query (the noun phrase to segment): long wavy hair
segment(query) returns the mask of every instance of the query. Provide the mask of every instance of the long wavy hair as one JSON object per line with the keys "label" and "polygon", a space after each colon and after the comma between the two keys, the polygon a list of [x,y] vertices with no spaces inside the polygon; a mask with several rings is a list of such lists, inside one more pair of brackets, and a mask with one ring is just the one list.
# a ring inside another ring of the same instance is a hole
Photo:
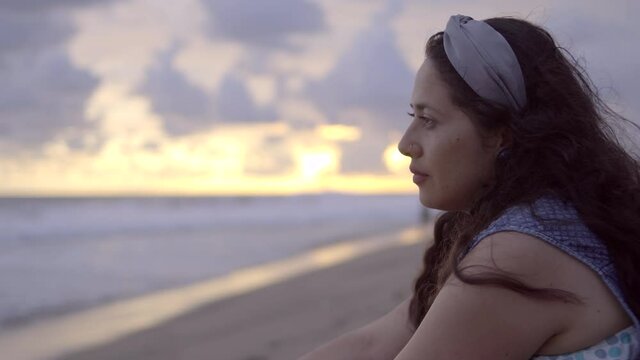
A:
{"label": "long wavy hair", "polygon": [[428,38],[425,56],[431,59],[448,88],[452,102],[468,115],[482,134],[503,128],[510,130],[511,142],[508,157],[496,160],[494,180],[473,203],[469,210],[445,212],[437,218],[434,229],[434,243],[424,254],[422,271],[416,279],[409,308],[409,318],[414,330],[419,326],[446,279],[453,273],[462,281],[469,284],[500,286],[540,300],[582,302],[575,294],[560,289],[531,287],[503,273],[490,272],[468,275],[460,267],[459,258],[472,238],[509,207],[519,204],[531,204],[540,196],[551,194],[571,203],[586,226],[604,242],[615,265],[621,289],[632,311],[640,317],[640,210],[640,167],[637,159],[626,150],[613,125],[624,122],[639,127],[614,111],[603,102],[585,70],[566,49],[557,46],[552,36],[544,29],[525,20],[509,17],[500,17],[483,20],[505,37],[515,53],[524,75],[528,104],[518,112],[479,97],[458,74],[449,61],[444,50],[442,31]]}

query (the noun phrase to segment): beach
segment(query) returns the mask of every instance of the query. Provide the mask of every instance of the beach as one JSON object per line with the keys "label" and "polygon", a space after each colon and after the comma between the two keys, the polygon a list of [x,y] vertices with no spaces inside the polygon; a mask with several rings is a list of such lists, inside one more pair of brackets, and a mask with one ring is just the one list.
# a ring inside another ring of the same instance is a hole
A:
{"label": "beach", "polygon": [[0,332],[0,347],[5,357],[15,360],[56,359],[74,360],[125,359],[192,359],[246,360],[295,359],[345,333],[358,328],[384,315],[411,294],[413,282],[421,269],[421,259],[424,251],[431,241],[432,222],[421,225],[339,242],[282,260],[236,271],[226,276],[188,286],[153,293],[38,321]]}
{"label": "beach", "polygon": [[0,198],[0,289],[0,333],[28,323],[97,306],[109,302],[143,296],[150,293],[182,287],[220,277],[237,270],[276,261],[336,243],[402,228],[419,223],[420,203],[412,196],[357,196],[324,194],[286,197],[218,197],[198,198],[164,197],[84,198]]}
{"label": "beach", "polygon": [[100,346],[63,357],[67,360],[134,359],[186,359],[255,360],[280,359],[295,359],[341,334],[360,327],[387,313],[411,293],[411,287],[418,270],[425,244],[418,243],[390,247],[338,265],[306,274],[248,293],[209,304],[155,327]]}
{"label": "beach", "polygon": [[[180,199],[176,199],[69,200],[12,202],[2,209],[9,230],[1,240],[0,281],[6,291],[0,302],[0,313],[4,319],[0,331],[2,358],[17,360],[96,359],[294,359],[333,339],[379,318],[411,294],[413,282],[421,269],[421,257],[431,240],[433,222],[417,222],[413,199],[406,197],[362,197],[326,196],[264,199]],[[67,209],[75,212],[73,223],[58,214]],[[109,224],[102,225],[99,218],[111,217]],[[40,219],[37,227],[28,225],[32,219]],[[280,215],[271,214],[276,207]]]}

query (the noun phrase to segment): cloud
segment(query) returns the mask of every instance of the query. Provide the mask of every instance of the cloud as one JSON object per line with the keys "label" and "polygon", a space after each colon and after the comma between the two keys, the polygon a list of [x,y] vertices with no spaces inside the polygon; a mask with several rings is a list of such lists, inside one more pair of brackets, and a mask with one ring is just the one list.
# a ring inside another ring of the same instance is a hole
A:
{"label": "cloud", "polygon": [[401,130],[390,129],[388,124],[377,118],[377,115],[370,110],[364,109],[351,109],[343,111],[337,115],[336,121],[345,124],[351,124],[360,130],[360,137],[355,141],[343,142],[339,144],[342,154],[340,162],[340,172],[344,174],[359,174],[366,173],[381,174],[387,172],[387,168],[384,162],[383,154],[391,139],[399,139],[408,122],[403,119],[392,119]]}
{"label": "cloud", "polygon": [[98,4],[102,4],[110,2],[118,1],[120,0],[56,0],[52,1],[32,0],[3,0],[0,3],[0,11],[40,12],[49,11],[56,8],[69,7],[81,7],[92,6]]}
{"label": "cloud", "polygon": [[277,115],[272,106],[258,106],[252,98],[247,86],[239,76],[233,73],[229,73],[222,81],[219,91],[215,100],[217,116],[224,122],[268,122],[276,120]]}
{"label": "cloud", "polygon": [[174,59],[180,47],[176,45],[158,56],[154,65],[149,68],[146,74],[145,79],[139,88],[139,93],[150,99],[153,111],[162,117],[165,130],[171,135],[182,135],[210,127],[213,123],[213,118],[211,110],[211,101],[207,93],[191,83],[174,65]]}
{"label": "cloud", "polygon": [[340,167],[342,173],[381,173],[387,171],[381,156],[388,143],[389,134],[405,130],[406,122],[403,113],[409,105],[414,74],[400,54],[388,21],[398,9],[392,6],[382,11],[366,30],[357,37],[351,47],[344,52],[336,65],[323,80],[310,82],[305,91],[307,95],[326,115],[330,122],[355,125],[361,129],[362,137],[357,141],[341,144],[342,154]]}
{"label": "cloud", "polygon": [[297,34],[291,40],[297,47],[297,51],[293,52],[287,49],[273,48],[266,56],[254,57],[266,65],[266,71],[285,77],[287,83],[292,85],[286,89],[297,95],[309,79],[323,79],[335,65],[339,56],[351,46],[356,36],[370,25],[373,15],[379,12],[386,0],[347,1],[341,0],[317,0],[316,4],[322,8],[328,28],[321,32],[302,34]]}
{"label": "cloud", "polygon": [[193,0],[183,0],[179,6],[170,7],[167,1],[130,0],[99,8],[84,9],[73,14],[74,24],[78,30],[68,44],[68,50],[75,63],[100,77],[102,83],[112,83],[125,84],[133,89],[140,84],[147,69],[154,63],[154,59],[176,43],[181,42],[197,29],[201,19]]}
{"label": "cloud", "polygon": [[97,80],[87,73],[76,69],[71,65],[67,56],[57,51],[49,54],[35,58],[21,59],[3,68],[0,72],[0,76],[3,80],[3,85],[0,89],[0,141],[10,142],[15,144],[33,148],[37,148],[43,143],[51,139],[61,131],[68,128],[83,129],[88,129],[94,126],[84,120],[84,104],[92,90],[97,84]]}
{"label": "cloud", "polygon": [[26,151],[42,154],[46,143],[55,140],[65,142],[70,149],[96,150],[102,140],[95,136],[84,134],[95,129],[96,124],[86,121],[84,114],[85,103],[100,82],[92,74],[76,67],[66,51],[66,43],[75,32],[75,27],[71,20],[71,9],[109,3],[116,1],[78,0],[40,1],[34,0],[5,0],[0,3],[0,78],[4,79],[0,92],[0,140],[3,150],[15,154]]}
{"label": "cloud", "polygon": [[362,139],[356,142],[345,143],[341,145],[342,154],[340,164],[340,172],[343,174],[386,174],[388,171],[383,159],[382,155],[388,144],[384,143],[388,138],[378,133],[373,133],[369,132],[364,135]]}
{"label": "cloud", "polygon": [[[636,70],[640,49],[634,45],[640,33],[631,21],[639,6],[634,2],[605,4],[592,0],[577,2],[487,0],[481,4],[468,0],[458,2],[403,0],[285,0],[274,2],[242,0],[186,0],[177,5],[171,0],[55,0],[0,0],[0,129],[0,149],[20,170],[20,163],[7,144],[35,149],[43,146],[53,168],[63,168],[75,156],[86,156],[86,168],[109,173],[118,163],[124,180],[139,169],[160,170],[167,158],[176,165],[175,174],[213,169],[208,179],[247,175],[318,174],[326,172],[386,174],[382,153],[401,137],[409,121],[406,114],[415,72],[422,61],[425,42],[430,34],[442,30],[449,16],[458,12],[478,19],[512,14],[544,25],[577,57],[584,57],[589,72],[607,101],[621,102],[628,116],[637,121],[640,109],[634,101],[640,94],[640,74]],[[351,137],[319,130],[344,128],[360,135]],[[97,157],[84,152],[105,143]],[[264,131],[282,126],[287,131]],[[325,168],[313,165],[326,160]],[[135,158],[137,167],[127,168]]]}
{"label": "cloud", "polygon": [[252,95],[250,87],[252,79],[246,80],[236,71],[232,68],[221,79],[217,89],[209,90],[203,88],[201,84],[195,84],[188,75],[179,68],[176,60],[180,57],[182,46],[175,45],[155,58],[155,63],[148,69],[141,84],[138,89],[138,93],[148,98],[151,102],[153,111],[161,117],[167,134],[171,136],[180,136],[210,128],[217,123],[240,123],[271,122],[277,119],[276,110],[269,104],[259,105]]}
{"label": "cloud", "polygon": [[72,32],[72,28],[69,23],[58,18],[51,17],[46,13],[16,13],[8,11],[0,11],[0,69],[4,66],[9,57],[17,57],[21,56],[30,57],[36,54],[45,48],[62,43]]}
{"label": "cloud", "polygon": [[184,46],[176,56],[174,66],[178,69],[188,78],[190,82],[208,91],[214,91],[218,89],[225,74],[235,68],[245,56],[245,50],[243,46],[232,42],[218,41],[212,41],[199,35],[194,37],[187,39]]}
{"label": "cloud", "polygon": [[389,129],[399,129],[396,120],[409,105],[414,75],[402,58],[394,42],[393,34],[386,24],[375,24],[356,40],[352,47],[344,53],[332,71],[323,80],[311,82],[308,86],[307,93],[310,98],[320,106],[330,119],[335,117],[341,111],[353,108],[361,108],[366,109],[375,114],[375,118],[370,120],[381,122]]}
{"label": "cloud", "polygon": [[325,25],[322,11],[316,4],[303,0],[280,0],[276,2],[245,0],[203,0],[203,4],[209,12],[211,18],[209,33],[214,39],[218,37],[260,47],[282,47],[293,48],[287,39],[293,34],[313,33],[324,29]]}
{"label": "cloud", "polygon": [[288,97],[278,102],[277,107],[280,118],[284,119],[290,127],[296,130],[308,130],[316,128],[319,125],[327,122],[325,115],[311,102],[306,98],[300,98]]}
{"label": "cloud", "polygon": [[270,135],[263,138],[258,142],[251,145],[249,150],[245,153],[244,168],[244,174],[250,176],[255,176],[276,175],[294,171],[295,164],[291,150],[290,145],[285,137],[280,135]]}

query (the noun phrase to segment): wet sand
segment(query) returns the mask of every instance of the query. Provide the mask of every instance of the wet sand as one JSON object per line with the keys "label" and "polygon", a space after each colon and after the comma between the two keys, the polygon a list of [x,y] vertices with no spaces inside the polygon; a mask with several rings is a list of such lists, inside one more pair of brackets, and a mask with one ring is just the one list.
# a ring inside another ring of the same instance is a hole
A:
{"label": "wet sand", "polygon": [[[429,241],[422,233],[419,239],[408,241],[398,241],[401,234],[397,232],[382,236],[387,245],[352,259],[292,277],[252,291],[204,304],[155,325],[59,358],[68,360],[132,359],[149,360],[178,359],[255,360],[278,359],[295,359],[334,338],[368,323],[387,313],[411,293],[413,282],[421,267],[421,257]],[[89,326],[99,328],[101,323],[97,322]]]}
{"label": "wet sand", "polygon": [[192,359],[249,360],[294,359],[337,336],[364,325],[388,312],[411,293],[411,285],[420,265],[422,245],[410,245],[385,250],[330,268],[303,275],[266,288],[208,305],[161,325],[103,346],[64,358],[69,360],[132,359]]}

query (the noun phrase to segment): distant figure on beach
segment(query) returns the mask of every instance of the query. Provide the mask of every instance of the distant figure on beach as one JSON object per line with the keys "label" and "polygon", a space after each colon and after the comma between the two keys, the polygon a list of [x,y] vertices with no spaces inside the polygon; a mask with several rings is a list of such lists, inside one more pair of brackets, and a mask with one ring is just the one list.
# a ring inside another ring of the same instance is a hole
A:
{"label": "distant figure on beach", "polygon": [[521,18],[497,17],[479,21],[465,15],[451,15],[445,29],[428,38],[424,60],[416,75],[411,101],[411,122],[398,145],[399,152],[411,158],[410,168],[423,206],[444,211],[435,219],[434,242],[425,250],[422,269],[416,274],[412,295],[383,317],[367,325],[343,335],[303,356],[302,360],[331,359],[459,360],[476,359],[640,359],[640,167],[637,158],[624,148],[612,125],[634,124],[607,107],[585,71],[567,50],[557,45],[550,32]]}

